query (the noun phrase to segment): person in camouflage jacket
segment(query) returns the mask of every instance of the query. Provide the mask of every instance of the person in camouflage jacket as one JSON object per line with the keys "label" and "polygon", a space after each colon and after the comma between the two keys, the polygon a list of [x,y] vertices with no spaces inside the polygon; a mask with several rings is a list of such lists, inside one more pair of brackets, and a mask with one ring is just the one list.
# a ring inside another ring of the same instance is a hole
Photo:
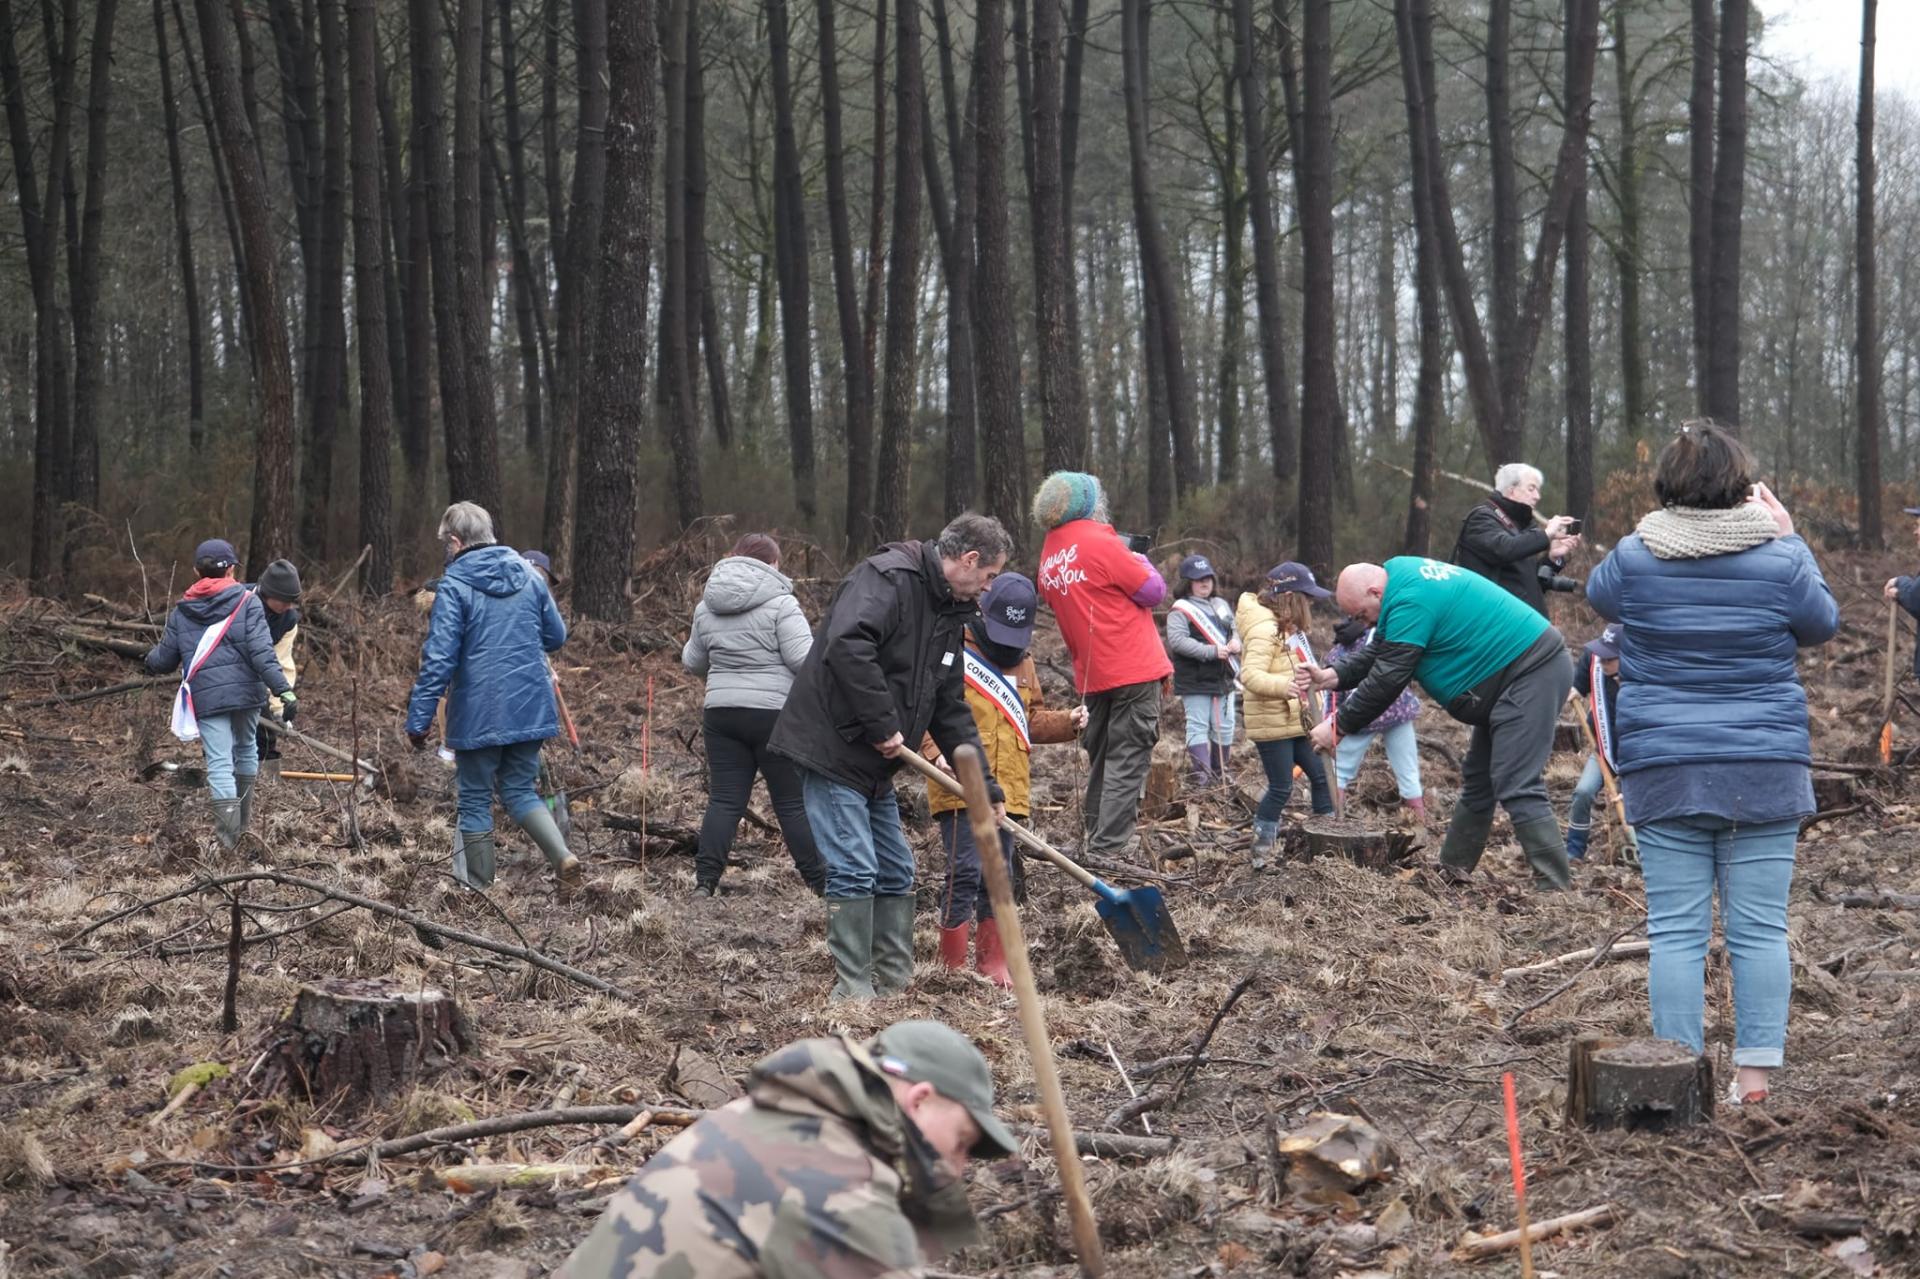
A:
{"label": "person in camouflage jacket", "polygon": [[796,1041],[755,1064],[746,1096],[708,1114],[650,1159],[611,1201],[590,1235],[556,1272],[556,1279],[640,1279],[661,1275],[708,1279],[900,1279],[921,1274],[927,1260],[978,1240],[962,1177],[968,1157],[1012,1154],[1018,1146],[992,1110],[992,1079],[986,1060],[966,1037],[937,1021],[902,1021],[864,1045],[841,1036]]}

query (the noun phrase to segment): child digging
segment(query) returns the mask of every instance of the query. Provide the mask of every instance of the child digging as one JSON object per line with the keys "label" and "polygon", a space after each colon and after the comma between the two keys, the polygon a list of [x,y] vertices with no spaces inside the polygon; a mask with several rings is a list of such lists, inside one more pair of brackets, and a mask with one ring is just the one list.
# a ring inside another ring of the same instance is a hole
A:
{"label": "child digging", "polygon": [[[1573,692],[1587,699],[1587,711],[1598,751],[1606,754],[1609,769],[1612,765],[1612,728],[1619,690],[1619,625],[1609,625],[1598,638],[1585,644],[1583,659],[1575,664]],[[1590,839],[1592,807],[1604,783],[1601,755],[1597,753],[1588,756],[1570,804],[1566,847],[1569,860],[1584,860]],[[1598,682],[1599,696],[1594,695]]]}
{"label": "child digging", "polygon": [[[1418,756],[1418,745],[1413,724],[1422,707],[1410,688],[1402,691],[1395,701],[1362,731],[1340,737],[1335,753],[1336,783],[1343,791],[1351,785],[1374,739],[1381,739],[1403,804],[1420,824],[1427,824]],[[1335,643],[1328,653],[1328,665],[1334,664],[1371,644],[1374,629],[1360,618],[1346,618],[1334,630]],[[1327,710],[1328,716],[1335,714],[1338,696],[1330,693]]]}
{"label": "child digging", "polygon": [[145,657],[146,670],[158,676],[184,666],[185,699],[195,721],[206,764],[216,836],[223,849],[232,850],[247,825],[259,766],[256,737],[257,720],[271,693],[290,714],[297,698],[275,655],[266,612],[253,588],[235,581],[236,552],[230,543],[216,538],[199,544],[193,562],[199,577],[170,612],[161,639]]}
{"label": "child digging", "polygon": [[1236,634],[1232,607],[1218,595],[1215,570],[1205,555],[1189,555],[1179,564],[1173,603],[1166,617],[1166,643],[1174,670],[1174,690],[1186,709],[1186,744],[1197,785],[1204,786],[1225,777],[1229,752],[1235,733],[1234,696],[1242,643]]}
{"label": "child digging", "polygon": [[[986,764],[1005,792],[1008,817],[1026,823],[1030,816],[1030,752],[1033,744],[1071,742],[1087,722],[1087,709],[1055,710],[1045,708],[1037,672],[1029,652],[1038,606],[1036,587],[1026,576],[1008,572],[995,579],[980,599],[980,614],[968,622],[963,654],[965,694],[986,754]],[[940,956],[945,967],[959,970],[966,965],[970,928],[973,932],[976,969],[1004,988],[1011,984],[990,899],[983,886],[979,854],[964,801],[942,787],[929,784],[929,807],[937,822],[948,865],[941,896]],[[1020,862],[1011,834],[1002,830],[999,844],[1017,893],[1021,885]],[[921,746],[924,757],[944,763],[930,734]]]}
{"label": "child digging", "polygon": [[1256,810],[1251,869],[1264,872],[1276,841],[1280,817],[1291,796],[1295,766],[1305,773],[1310,784],[1314,814],[1333,813],[1332,795],[1323,765],[1310,744],[1302,705],[1292,689],[1296,664],[1313,660],[1305,635],[1310,622],[1308,598],[1326,598],[1331,593],[1317,585],[1310,570],[1297,562],[1284,562],[1269,570],[1261,592],[1241,595],[1235,616],[1245,647],[1240,679],[1245,689],[1246,732],[1258,752],[1267,778],[1267,789]]}

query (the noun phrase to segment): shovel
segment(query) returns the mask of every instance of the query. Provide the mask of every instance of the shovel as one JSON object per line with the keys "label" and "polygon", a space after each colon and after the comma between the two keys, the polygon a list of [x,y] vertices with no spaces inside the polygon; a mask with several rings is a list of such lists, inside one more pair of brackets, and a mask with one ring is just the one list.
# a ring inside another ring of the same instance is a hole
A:
{"label": "shovel", "polygon": [[1898,601],[1889,601],[1889,612],[1887,630],[1887,650],[1883,718],[1883,724],[1878,737],[1878,755],[1882,767],[1890,767],[1892,760],[1893,723],[1896,656],[1898,633]]}
{"label": "shovel", "polygon": [[[1096,893],[1096,910],[1129,967],[1137,971],[1157,972],[1185,966],[1189,958],[1160,891],[1153,886],[1119,890],[1096,877],[1020,824],[1003,818],[1001,825],[1013,838]],[[910,749],[902,749],[897,757],[931,781],[957,796],[965,797],[960,782]]]}

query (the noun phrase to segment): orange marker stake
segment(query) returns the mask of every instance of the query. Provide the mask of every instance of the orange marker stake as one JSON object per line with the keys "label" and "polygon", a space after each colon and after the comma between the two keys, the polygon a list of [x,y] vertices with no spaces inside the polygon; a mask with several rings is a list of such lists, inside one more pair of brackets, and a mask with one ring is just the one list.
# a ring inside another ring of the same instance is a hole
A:
{"label": "orange marker stake", "polygon": [[1515,1095],[1513,1073],[1507,1072],[1502,1076],[1510,1162],[1516,1201],[1523,1279],[1534,1279],[1526,1198],[1525,1175]]}
{"label": "orange marker stake", "polygon": [[642,771],[644,776],[650,775],[650,732],[654,698],[654,677],[649,675],[647,691],[646,714],[643,726]]}

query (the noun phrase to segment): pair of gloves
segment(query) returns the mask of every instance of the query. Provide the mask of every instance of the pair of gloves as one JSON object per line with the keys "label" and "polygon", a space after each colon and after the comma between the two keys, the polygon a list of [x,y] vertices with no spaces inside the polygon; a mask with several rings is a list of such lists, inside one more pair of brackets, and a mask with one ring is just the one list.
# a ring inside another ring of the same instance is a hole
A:
{"label": "pair of gloves", "polygon": [[282,723],[290,725],[294,722],[297,708],[297,698],[295,693],[291,688],[285,692],[277,695],[280,702],[280,710],[279,717]]}

